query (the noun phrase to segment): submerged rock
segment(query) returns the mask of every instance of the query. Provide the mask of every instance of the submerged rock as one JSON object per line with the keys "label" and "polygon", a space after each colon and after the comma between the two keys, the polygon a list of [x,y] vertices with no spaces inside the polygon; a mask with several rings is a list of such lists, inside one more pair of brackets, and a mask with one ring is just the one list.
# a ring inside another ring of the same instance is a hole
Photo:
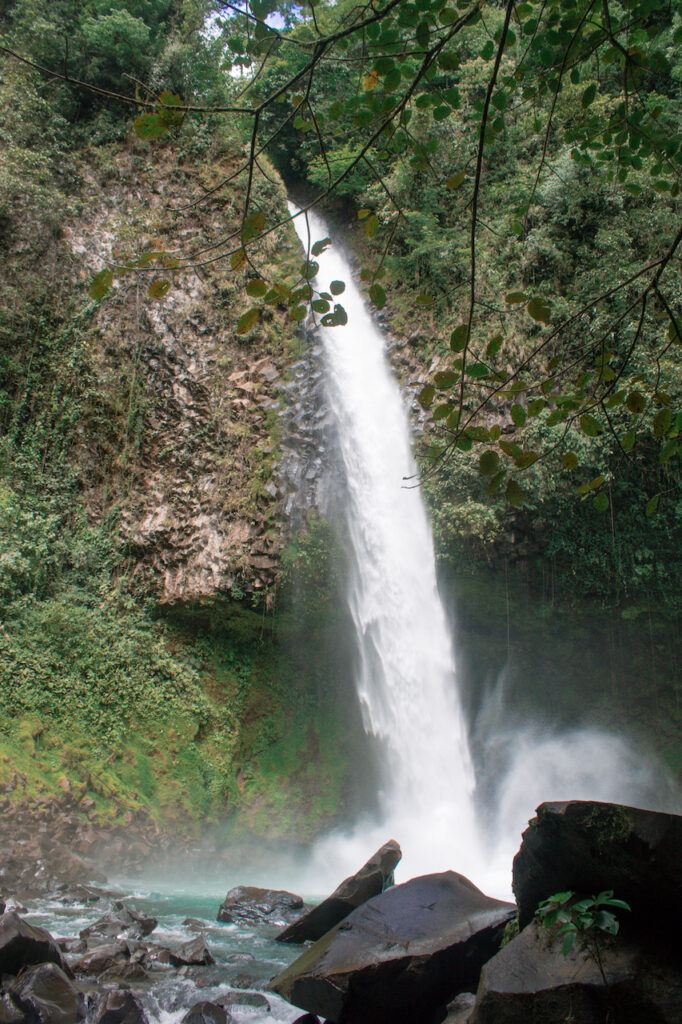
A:
{"label": "submerged rock", "polygon": [[101,997],[92,1020],[92,1024],[149,1024],[141,1003],[129,990],[118,990],[107,993]]}
{"label": "submerged rock", "polygon": [[531,922],[540,901],[560,891],[572,890],[581,894],[591,895],[607,889],[631,904],[633,921],[649,923],[679,942],[679,922],[682,912],[682,816],[639,809],[615,804],[586,801],[543,803],[523,834],[522,845],[513,863],[513,889],[518,903],[521,928]]}
{"label": "submerged rock", "polygon": [[286,891],[265,889],[248,886],[239,886],[229,890],[218,911],[217,919],[222,922],[249,924],[267,923],[283,926],[298,916],[303,907],[303,901],[300,896]]}
{"label": "submerged rock", "polygon": [[281,942],[300,943],[310,940],[314,941],[318,939],[369,899],[380,894],[393,882],[393,873],[402,856],[399,844],[394,840],[389,840],[353,875],[345,879],[330,896],[286,928],[275,938]]}
{"label": "submerged rock", "polygon": [[57,964],[50,962],[31,966],[24,969],[11,986],[10,993],[13,1000],[34,1024],[73,1024],[84,1017],[85,1013],[84,999],[64,972]]}
{"label": "submerged rock", "polygon": [[357,909],[273,980],[270,987],[296,1006],[340,1024],[434,1024],[445,1016],[446,1005],[459,993],[476,989],[482,965],[497,952],[504,926],[515,914],[515,906],[485,896],[465,877],[450,871],[419,877],[376,896]]}
{"label": "submerged rock", "polygon": [[0,975],[5,974],[13,975],[18,973],[21,968],[29,965],[43,963],[55,963],[67,974],[71,973],[55,940],[45,929],[31,925],[18,916],[14,911],[7,911],[0,918]]}
{"label": "submerged rock", "polygon": [[537,922],[533,922],[484,966],[474,1010],[469,1024],[550,1024],[570,1020],[572,1024],[603,1024],[607,1020],[617,1024],[678,1024],[682,1019],[682,973],[675,955],[659,947],[645,949],[620,936],[610,944],[606,937],[600,941],[599,953],[602,971],[595,956],[577,946],[566,956],[561,953],[560,942],[553,941]]}
{"label": "submerged rock", "polygon": [[88,941],[92,938],[115,938],[124,933],[127,938],[142,938],[148,935],[156,928],[158,921],[154,918],[133,909],[118,900],[113,905],[113,910],[99,919],[92,925],[80,931],[80,937]]}
{"label": "submerged rock", "polygon": [[184,1016],[181,1021],[181,1024],[231,1024],[233,1019],[224,1006],[214,1002],[208,1001],[203,1001],[194,1005]]}
{"label": "submerged rock", "polygon": [[220,996],[216,1001],[223,1007],[228,1008],[235,1006],[244,1006],[262,1009],[269,1013],[270,1009],[270,1004],[266,996],[259,992],[233,991]]}

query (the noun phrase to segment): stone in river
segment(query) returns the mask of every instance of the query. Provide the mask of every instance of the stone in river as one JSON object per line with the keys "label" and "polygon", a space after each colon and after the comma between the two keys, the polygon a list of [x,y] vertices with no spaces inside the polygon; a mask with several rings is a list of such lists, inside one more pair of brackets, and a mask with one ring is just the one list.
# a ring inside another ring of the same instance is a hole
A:
{"label": "stone in river", "polygon": [[93,924],[80,932],[80,937],[87,941],[93,938],[108,938],[113,939],[121,934],[125,934],[127,938],[142,938],[148,935],[156,928],[158,921],[154,918],[133,909],[118,900],[113,905],[113,911],[105,915]]}
{"label": "stone in river", "polygon": [[11,986],[10,993],[13,1000],[24,1012],[29,1020],[36,1024],[74,1024],[85,1016],[84,999],[61,968],[53,962],[34,965],[24,968]]}
{"label": "stone in river", "polygon": [[130,952],[126,942],[117,942],[97,946],[91,949],[72,965],[75,974],[98,975],[114,967],[119,967],[130,960]]}
{"label": "stone in river", "polygon": [[115,990],[102,995],[92,1020],[92,1024],[148,1024],[147,1018],[140,1002],[130,990]]}
{"label": "stone in river", "polygon": [[389,840],[353,875],[345,879],[329,897],[306,913],[276,936],[278,942],[300,943],[310,940],[315,941],[350,914],[355,909],[371,898],[380,894],[393,882],[393,873],[402,856],[399,844],[394,840]]}
{"label": "stone in river", "polygon": [[17,974],[22,967],[33,964],[50,962],[59,966],[68,976],[71,972],[56,942],[48,931],[39,927],[31,925],[18,916],[14,911],[9,911],[0,916],[0,974]]}
{"label": "stone in river", "polygon": [[194,1005],[184,1016],[181,1021],[181,1024],[231,1024],[233,1019],[224,1006],[214,1002],[208,1001],[203,1001]]}
{"label": "stone in river", "polygon": [[216,1001],[222,1006],[226,1007],[241,1006],[245,1006],[262,1009],[269,1013],[270,1009],[270,1004],[267,998],[260,992],[233,991],[220,996]]}
{"label": "stone in river", "polygon": [[672,941],[678,941],[682,916],[682,816],[593,801],[542,803],[523,835],[521,847],[513,862],[513,889],[518,903],[520,927],[524,928],[532,919],[540,901],[558,892],[569,890],[588,896],[606,890],[613,890],[616,897],[628,902],[632,909],[630,919],[668,934]]}
{"label": "stone in river", "polygon": [[451,871],[419,877],[392,888],[362,905],[322,938],[270,983],[270,988],[296,1006],[340,1024],[435,1024],[444,1018],[447,1004],[459,993],[476,989],[482,966],[497,952],[506,923],[515,915],[516,906],[487,897],[463,876]]}
{"label": "stone in river", "polygon": [[216,962],[215,961],[202,935],[195,938],[171,951],[170,962],[173,966],[210,965]]}
{"label": "stone in river", "polygon": [[264,889],[248,886],[239,886],[229,890],[218,911],[217,919],[222,922],[245,924],[249,925],[266,923],[283,926],[299,915],[303,907],[303,901],[300,896],[286,891]]}

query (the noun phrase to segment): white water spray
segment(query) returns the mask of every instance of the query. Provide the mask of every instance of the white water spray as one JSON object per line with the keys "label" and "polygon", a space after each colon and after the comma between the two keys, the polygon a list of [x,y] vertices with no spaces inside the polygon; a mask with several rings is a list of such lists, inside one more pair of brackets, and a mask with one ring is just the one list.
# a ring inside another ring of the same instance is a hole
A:
{"label": "white water spray", "polygon": [[[419,488],[413,487],[415,471],[407,412],[386,357],[384,337],[372,319],[343,255],[333,246],[320,255],[317,287],[324,292],[333,279],[346,282],[342,301],[349,323],[321,331],[328,399],[338,438],[347,489],[345,507],[352,559],[347,597],[357,633],[360,661],[356,683],[366,729],[380,747],[383,776],[379,818],[358,823],[349,831],[330,835],[317,844],[313,863],[306,866],[307,891],[325,892],[357,867],[388,837],[398,838],[403,850],[400,878],[454,867],[495,896],[510,894],[511,861],[527,821],[542,800],[601,799],[661,808],[676,803],[653,762],[643,762],[624,741],[594,729],[540,737],[523,730],[508,735],[502,722],[489,731],[484,744],[508,747],[492,806],[477,816],[474,800],[475,783],[466,726],[458,695],[455,661],[444,610],[438,593],[432,535]],[[310,236],[303,216],[293,221],[304,247],[329,235],[327,225],[316,215],[308,214]]]}

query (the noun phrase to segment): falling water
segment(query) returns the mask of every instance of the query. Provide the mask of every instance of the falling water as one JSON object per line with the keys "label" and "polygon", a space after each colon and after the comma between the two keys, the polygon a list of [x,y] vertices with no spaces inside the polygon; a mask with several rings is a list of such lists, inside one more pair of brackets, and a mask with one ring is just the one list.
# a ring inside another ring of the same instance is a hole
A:
{"label": "falling water", "polygon": [[[366,730],[381,745],[383,770],[382,833],[395,832],[403,844],[406,868],[411,873],[469,860],[475,837],[473,798],[474,780],[463,713],[458,700],[453,652],[444,610],[438,593],[432,535],[419,488],[405,484],[415,473],[407,415],[398,386],[387,363],[384,338],[369,313],[342,254],[335,245],[319,256],[317,287],[324,291],[335,278],[347,283],[342,301],[348,315],[348,325],[321,331],[330,409],[335,424],[345,476],[346,493],[345,512],[350,540],[351,566],[348,599],[358,638],[360,662],[357,685]],[[312,241],[327,236],[326,226],[317,216],[309,215]],[[305,220],[301,216],[294,222],[304,245],[309,245]]]}
{"label": "falling water", "polygon": [[[345,478],[345,508],[351,559],[348,600],[356,631],[360,658],[356,683],[366,729],[380,749],[382,772],[379,815],[322,839],[306,872],[309,885],[321,893],[356,868],[382,842],[394,835],[404,848],[400,877],[455,867],[494,895],[509,895],[511,862],[525,823],[542,800],[600,799],[675,810],[680,801],[660,767],[622,739],[593,728],[559,734],[525,728],[510,732],[501,708],[498,722],[489,722],[479,742],[491,764],[497,764],[495,791],[484,807],[475,805],[475,781],[465,721],[458,694],[454,653],[437,585],[432,533],[419,489],[409,485],[415,474],[407,412],[387,360],[384,339],[353,280],[351,268],[336,245],[319,255],[318,289],[327,290],[332,279],[346,282],[343,300],[349,323],[321,331],[329,407],[336,429]],[[310,236],[303,216],[293,221],[304,246],[328,235],[327,225],[316,215],[308,214]]]}

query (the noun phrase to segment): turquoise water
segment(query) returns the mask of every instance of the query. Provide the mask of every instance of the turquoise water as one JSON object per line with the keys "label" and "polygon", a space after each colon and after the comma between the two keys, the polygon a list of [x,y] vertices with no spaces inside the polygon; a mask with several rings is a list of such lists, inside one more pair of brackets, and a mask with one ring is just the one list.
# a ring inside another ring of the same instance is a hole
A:
{"label": "turquoise water", "polygon": [[[269,980],[300,953],[299,948],[277,943],[273,939],[279,928],[267,925],[246,927],[216,922],[217,908],[225,894],[198,895],[189,888],[170,887],[157,891],[129,884],[107,885],[107,889],[118,890],[121,898],[132,907],[149,913],[159,920],[158,926],[144,941],[172,948],[196,937],[197,931],[181,924],[188,917],[199,919],[205,926],[205,939],[216,961],[214,966],[177,969],[166,967],[151,972],[149,980],[128,983],[142,1001],[151,1024],[177,1024],[189,1008],[197,1002],[214,999],[229,992],[263,992],[271,1009],[235,1005],[229,1009],[238,1024],[292,1023],[303,1013],[265,990]],[[28,907],[27,920],[47,928],[54,936],[65,937],[78,936],[79,931],[91,924],[107,911],[101,904],[65,904],[52,899],[34,900]],[[245,954],[248,958],[230,962],[229,958]],[[93,989],[104,989],[104,985],[95,983]]]}

